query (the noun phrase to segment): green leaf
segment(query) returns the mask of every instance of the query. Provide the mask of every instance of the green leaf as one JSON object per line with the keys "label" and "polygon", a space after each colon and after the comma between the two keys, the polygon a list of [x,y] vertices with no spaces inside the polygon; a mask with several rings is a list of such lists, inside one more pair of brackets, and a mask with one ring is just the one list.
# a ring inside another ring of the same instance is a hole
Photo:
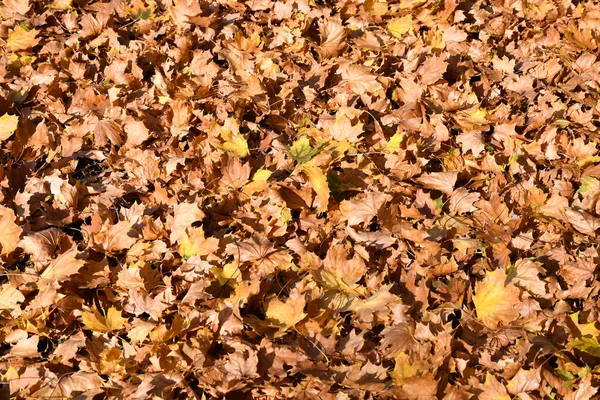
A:
{"label": "green leaf", "polygon": [[292,158],[295,161],[300,164],[306,163],[319,153],[321,148],[312,148],[310,144],[310,140],[306,137],[302,137],[294,142],[294,144],[286,150],[286,154]]}
{"label": "green leaf", "polygon": [[568,344],[572,347],[579,350],[583,351],[596,357],[600,357],[600,344],[596,337],[588,336],[584,336],[570,341]]}

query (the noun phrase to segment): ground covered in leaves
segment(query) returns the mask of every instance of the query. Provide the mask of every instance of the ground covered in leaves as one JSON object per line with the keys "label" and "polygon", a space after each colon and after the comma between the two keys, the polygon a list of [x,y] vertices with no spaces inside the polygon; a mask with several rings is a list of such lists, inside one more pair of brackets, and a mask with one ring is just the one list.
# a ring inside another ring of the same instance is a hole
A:
{"label": "ground covered in leaves", "polygon": [[0,8],[0,358],[4,394],[21,398],[202,399],[208,398],[403,399],[591,399],[600,385],[598,233],[600,226],[599,63],[600,11],[594,1],[324,0],[173,0],[53,1],[4,0]]}

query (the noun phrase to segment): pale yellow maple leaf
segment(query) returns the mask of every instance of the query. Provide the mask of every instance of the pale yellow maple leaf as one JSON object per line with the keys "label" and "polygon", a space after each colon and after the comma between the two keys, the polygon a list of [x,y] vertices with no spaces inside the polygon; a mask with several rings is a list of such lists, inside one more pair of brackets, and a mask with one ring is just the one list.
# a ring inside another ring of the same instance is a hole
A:
{"label": "pale yellow maple leaf", "polygon": [[107,332],[120,330],[124,328],[124,324],[128,319],[121,316],[121,311],[119,311],[114,307],[110,307],[105,317],[96,308],[92,309],[92,312],[82,312],[82,319],[85,326],[92,331],[101,332]]}
{"label": "pale yellow maple leaf", "polygon": [[276,297],[271,298],[267,303],[265,315],[270,323],[283,329],[286,329],[295,325],[303,319],[307,314],[303,312],[306,302],[304,296],[294,291],[285,302]]}
{"label": "pale yellow maple leaf", "polygon": [[395,18],[391,20],[388,24],[388,28],[390,32],[393,36],[397,38],[402,38],[408,31],[412,30],[413,24],[413,19],[411,13],[400,18]]}
{"label": "pale yellow maple leaf", "polygon": [[179,252],[184,259],[188,259],[194,256],[202,256],[209,255],[218,249],[218,239],[214,238],[206,238],[202,227],[197,228],[192,228],[187,231],[180,243]]}
{"label": "pale yellow maple leaf", "polygon": [[249,196],[257,192],[260,192],[267,188],[269,184],[267,182],[271,175],[271,171],[261,168],[254,175],[252,181],[244,186],[242,190],[243,193]]}
{"label": "pale yellow maple leaf", "polygon": [[18,124],[19,119],[18,116],[8,115],[10,114],[5,114],[0,117],[0,140],[5,140],[9,138],[16,131]]}
{"label": "pale yellow maple leaf", "polygon": [[37,45],[40,40],[37,36],[40,30],[28,30],[24,28],[20,25],[17,25],[14,30],[10,33],[5,46],[6,50],[12,52],[29,49]]}
{"label": "pale yellow maple leaf", "polygon": [[248,144],[246,139],[239,131],[239,126],[235,120],[230,118],[225,121],[224,125],[220,131],[220,135],[223,140],[223,142],[220,146],[223,150],[235,153],[241,158],[245,157],[249,155],[249,149]]}
{"label": "pale yellow maple leaf", "polygon": [[306,175],[311,183],[317,196],[318,208],[319,212],[323,212],[327,210],[329,200],[330,192],[325,175],[320,168],[312,166],[304,166],[302,170]]}
{"label": "pale yellow maple leaf", "polygon": [[473,300],[477,312],[477,316],[485,326],[492,329],[496,328],[500,324],[507,324],[516,320],[520,314],[515,307],[519,301],[520,290],[512,284],[505,284],[507,276],[504,269],[498,269],[491,272],[486,272],[485,278],[481,281],[477,282],[475,286],[475,293]]}

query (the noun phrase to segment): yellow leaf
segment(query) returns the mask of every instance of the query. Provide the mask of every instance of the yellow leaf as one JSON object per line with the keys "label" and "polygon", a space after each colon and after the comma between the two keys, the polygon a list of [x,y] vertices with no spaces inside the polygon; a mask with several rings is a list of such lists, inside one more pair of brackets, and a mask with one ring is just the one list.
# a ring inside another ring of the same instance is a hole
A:
{"label": "yellow leaf", "polygon": [[249,151],[248,144],[244,136],[239,133],[239,126],[235,120],[230,118],[225,121],[224,126],[220,130],[220,134],[224,142],[219,146],[224,150],[236,153],[241,158],[245,157],[249,155]]}
{"label": "yellow leaf", "polygon": [[310,142],[309,138],[305,137],[301,137],[294,142],[292,146],[287,149],[286,152],[293,160],[301,164],[307,162],[320,152],[319,148],[312,148]]}
{"label": "yellow leaf", "polygon": [[271,298],[267,303],[266,314],[267,319],[272,325],[277,326],[283,329],[286,329],[295,325],[303,319],[307,314],[303,312],[306,302],[306,301],[303,295],[296,294],[292,294],[284,303],[276,297]]}
{"label": "yellow leaf", "polygon": [[0,117],[0,140],[5,140],[9,138],[13,134],[17,128],[19,119],[18,116],[8,115],[10,114],[5,114]]}
{"label": "yellow leaf", "polygon": [[240,282],[242,277],[240,268],[238,263],[227,263],[222,269],[217,267],[212,267],[211,271],[218,281],[220,285],[228,285],[234,288],[239,280]]}
{"label": "yellow leaf", "polygon": [[388,24],[388,28],[390,32],[394,37],[398,38],[402,38],[405,34],[411,30],[413,26],[413,22],[412,15],[409,14],[405,16],[400,18],[395,18],[391,20]]}
{"label": "yellow leaf", "polygon": [[469,114],[469,118],[472,123],[480,125],[485,125],[490,123],[491,122],[486,119],[487,114],[489,113],[485,110],[481,109],[478,108],[477,110]]}
{"label": "yellow leaf", "polygon": [[519,315],[518,311],[515,307],[519,301],[520,290],[512,284],[504,285],[507,277],[505,270],[498,269],[492,272],[487,272],[483,281],[477,282],[475,286],[475,294],[473,298],[478,317],[486,327],[493,329],[497,327],[498,323],[507,324],[517,319]]}
{"label": "yellow leaf", "polygon": [[178,250],[181,256],[185,259],[195,256],[204,256],[213,253],[218,247],[218,239],[214,238],[205,238],[204,232],[202,227],[197,228],[192,228],[188,229],[181,242]]}
{"label": "yellow leaf", "polygon": [[400,132],[393,135],[388,142],[384,149],[387,152],[396,152],[400,150],[401,148],[400,146],[403,141],[405,137],[405,133],[404,132]]}
{"label": "yellow leaf", "polygon": [[302,171],[304,172],[312,184],[314,190],[317,196],[317,200],[319,204],[319,211],[323,212],[327,210],[329,197],[330,194],[326,178],[322,171],[318,168],[313,166],[304,166]]}
{"label": "yellow leaf", "polygon": [[108,332],[124,329],[124,323],[127,319],[121,317],[121,312],[114,307],[110,307],[105,318],[96,308],[92,309],[92,312],[83,312],[82,317],[84,325],[90,330],[98,332]]}
{"label": "yellow leaf", "polygon": [[67,10],[71,8],[72,6],[72,0],[55,0],[50,6],[49,8],[53,9],[62,10]]}
{"label": "yellow leaf", "polygon": [[260,168],[255,174],[252,181],[243,187],[242,192],[249,196],[257,192],[261,192],[269,186],[267,181],[270,177],[272,173],[268,170]]}
{"label": "yellow leaf", "polygon": [[389,372],[390,377],[392,378],[393,382],[399,385],[403,385],[405,379],[415,376],[419,373],[419,369],[416,365],[412,365],[410,362],[409,357],[405,352],[400,352],[395,359],[395,367],[393,371]]}
{"label": "yellow leaf", "polygon": [[28,30],[23,28],[22,26],[18,25],[10,34],[7,40],[6,45],[6,50],[12,52],[22,50],[26,50],[33,47],[39,43],[40,39],[37,38],[38,30]]}

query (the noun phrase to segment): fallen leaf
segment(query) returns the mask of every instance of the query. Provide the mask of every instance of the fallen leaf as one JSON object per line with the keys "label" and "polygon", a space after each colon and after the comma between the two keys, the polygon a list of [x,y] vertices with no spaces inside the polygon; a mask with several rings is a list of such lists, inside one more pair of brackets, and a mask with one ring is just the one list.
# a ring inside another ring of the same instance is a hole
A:
{"label": "fallen leaf", "polygon": [[37,45],[41,41],[37,37],[40,31],[33,29],[29,30],[18,24],[14,29],[9,35],[5,46],[6,50],[12,52],[27,50]]}
{"label": "fallen leaf", "polygon": [[0,251],[0,255],[9,254],[15,250],[16,251],[23,229],[15,223],[15,215],[13,210],[0,205],[0,243],[1,247]]}
{"label": "fallen leaf", "polygon": [[518,318],[519,313],[515,306],[519,303],[520,290],[511,284],[506,284],[507,273],[502,269],[497,269],[491,272],[486,272],[484,279],[475,283],[475,293],[473,300],[478,317],[486,327],[493,329],[497,328],[498,324],[505,325],[514,321]]}
{"label": "fallen leaf", "polygon": [[104,317],[96,308],[92,308],[92,312],[82,312],[82,318],[83,324],[89,329],[96,332],[108,332],[121,330],[125,327],[124,323],[127,322],[127,318],[123,318],[120,311],[119,311],[114,307],[110,307]]}
{"label": "fallen leaf", "polygon": [[0,141],[6,140],[11,137],[18,127],[19,117],[11,115],[5,113],[5,114],[0,117]]}

